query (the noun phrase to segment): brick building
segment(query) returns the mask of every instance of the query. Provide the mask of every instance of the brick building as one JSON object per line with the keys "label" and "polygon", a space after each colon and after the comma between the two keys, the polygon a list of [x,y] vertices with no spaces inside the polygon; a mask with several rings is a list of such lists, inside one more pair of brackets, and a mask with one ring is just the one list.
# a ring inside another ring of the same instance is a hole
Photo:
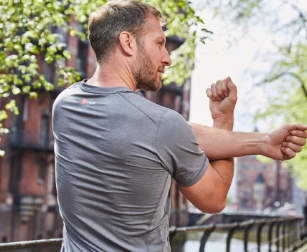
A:
{"label": "brick building", "polygon": [[[56,201],[56,193],[54,177],[54,160],[51,110],[54,101],[63,88],[58,86],[54,66],[43,61],[43,56],[39,54],[37,58],[46,79],[55,85],[54,90],[49,92],[38,90],[38,99],[30,99],[24,95],[17,95],[15,99],[20,112],[19,117],[10,112],[7,119],[3,121],[3,127],[10,129],[11,134],[1,135],[0,149],[5,150],[6,154],[0,161],[0,242],[8,242],[58,237],[62,237],[62,220],[59,213]],[[95,55],[87,40],[83,43],[78,36],[71,37],[68,32],[62,29],[53,29],[54,33],[62,34],[62,42],[66,43],[68,50],[75,55],[64,63],[68,66],[75,67],[81,74],[82,78],[88,78],[92,76],[96,67]],[[190,80],[186,80],[185,84],[180,87],[173,83],[163,87],[157,92],[141,92],[147,99],[175,110],[182,114],[185,119],[189,118]],[[172,212],[170,225],[185,225],[187,221],[187,201],[179,191],[174,181],[171,186]],[[166,48],[170,52],[178,47],[185,41],[174,36],[166,39]],[[4,106],[7,100],[0,100],[0,107]],[[72,20],[74,27],[81,27],[76,21]]]}
{"label": "brick building", "polygon": [[263,163],[257,160],[256,156],[246,156],[244,157],[237,158],[237,170],[236,174],[237,188],[238,210],[255,211],[261,212],[266,209],[269,212],[278,207],[288,203],[292,203],[292,192],[293,182],[288,170],[281,166],[281,161],[275,161],[272,163]]}

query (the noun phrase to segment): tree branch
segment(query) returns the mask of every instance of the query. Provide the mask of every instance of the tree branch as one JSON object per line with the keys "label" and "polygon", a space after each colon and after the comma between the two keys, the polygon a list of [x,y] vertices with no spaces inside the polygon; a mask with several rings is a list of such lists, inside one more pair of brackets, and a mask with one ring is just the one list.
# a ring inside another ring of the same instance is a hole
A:
{"label": "tree branch", "polygon": [[292,4],[292,8],[298,11],[299,15],[299,19],[302,21],[303,29],[305,29],[306,35],[307,37],[307,30],[306,25],[305,25],[307,21],[303,13],[297,6],[293,5]]}
{"label": "tree branch", "polygon": [[304,94],[307,99],[307,90],[305,86],[304,82],[297,74],[285,71],[269,79],[266,78],[266,79],[261,82],[256,84],[256,86],[258,86],[262,85],[262,84],[267,82],[271,82],[285,75],[289,75],[293,77],[299,81],[302,89],[303,89]]}

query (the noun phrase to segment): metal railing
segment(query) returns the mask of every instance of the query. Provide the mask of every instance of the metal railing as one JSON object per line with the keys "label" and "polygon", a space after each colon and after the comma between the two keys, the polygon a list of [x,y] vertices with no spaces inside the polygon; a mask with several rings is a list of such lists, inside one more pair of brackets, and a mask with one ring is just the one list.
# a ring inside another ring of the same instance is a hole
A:
{"label": "metal railing", "polygon": [[[169,232],[171,241],[177,233],[185,233],[189,231],[204,231],[202,238],[201,237],[199,252],[204,252],[206,243],[208,240],[212,232],[218,229],[228,231],[226,242],[226,252],[230,252],[230,244],[234,233],[240,229],[244,231],[243,248],[245,252],[258,251],[264,251],[273,252],[272,246],[274,243],[276,247],[274,251],[279,252],[292,252],[304,245],[307,241],[305,237],[307,228],[303,226],[303,218],[277,218],[279,219],[263,220],[250,220],[239,223],[219,224],[212,224],[200,226],[186,227],[174,228],[170,228]],[[249,234],[252,227],[256,226],[256,236],[257,246],[253,248],[248,248]],[[265,225],[268,225],[268,231],[267,233],[268,237],[267,242],[261,242],[261,234]],[[268,250],[261,249],[264,245],[268,245]],[[273,238],[273,228],[275,225],[275,238]],[[286,231],[286,225],[288,230]],[[280,230],[281,225],[282,229]]]}
{"label": "metal railing", "polygon": [[[184,233],[192,231],[202,231],[204,232],[200,242],[199,252],[204,252],[206,243],[208,240],[211,233],[218,229],[228,231],[226,242],[226,252],[230,252],[230,244],[234,233],[239,230],[244,230],[243,248],[245,252],[258,251],[266,251],[270,252],[274,251],[278,252],[292,252],[303,246],[307,241],[307,227],[303,227],[303,218],[277,218],[279,219],[263,220],[251,220],[239,223],[213,224],[199,226],[183,227],[171,227],[169,231],[169,237],[171,242],[176,234]],[[37,248],[41,248],[55,246],[61,246],[62,240],[61,238],[57,239],[53,239],[29,241],[6,243],[0,245],[0,251],[8,251],[22,249]],[[252,227],[256,226],[256,234],[257,246],[253,248],[248,248],[249,234]],[[261,235],[265,225],[268,225],[267,242],[261,242]],[[268,250],[264,250],[262,249],[264,245],[268,246]],[[272,248],[274,244],[275,246],[274,250]],[[275,236],[274,233],[274,225],[275,227]]]}

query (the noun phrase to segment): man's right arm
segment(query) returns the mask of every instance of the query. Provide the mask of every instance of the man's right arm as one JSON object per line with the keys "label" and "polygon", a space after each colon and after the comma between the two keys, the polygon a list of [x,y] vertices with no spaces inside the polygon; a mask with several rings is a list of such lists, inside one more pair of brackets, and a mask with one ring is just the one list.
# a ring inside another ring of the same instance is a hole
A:
{"label": "man's right arm", "polygon": [[[236,133],[232,132],[233,122],[233,112],[236,101],[236,89],[233,83],[227,83],[229,88],[228,93],[223,99],[213,98],[210,102],[210,107],[214,121],[213,128],[190,123],[198,141],[200,149],[203,150],[210,161],[206,172],[198,182],[188,187],[179,186],[180,190],[191,203],[203,212],[210,213],[216,213],[222,211],[226,205],[227,194],[230,187],[234,171],[234,163],[232,157],[256,154],[265,154],[275,159],[288,159],[294,157],[296,152],[301,151],[301,145],[305,144],[304,136],[306,137],[307,133],[303,131],[307,128],[299,124],[285,125],[266,134],[260,133]],[[286,149],[282,149],[282,145],[289,134],[293,134],[287,141]],[[210,91],[217,93],[215,86],[212,86]],[[225,97],[229,97],[224,104],[221,102]]]}
{"label": "man's right arm", "polygon": [[220,126],[226,123],[232,124],[234,108],[237,100],[237,91],[236,87],[229,77],[212,85],[210,89],[207,89],[207,95],[210,99],[210,107],[211,113],[214,123],[213,128],[193,123],[189,123],[195,133],[200,149],[204,151],[209,160],[217,160],[227,158],[251,155],[262,155],[279,160],[287,160],[292,158],[296,155],[295,153],[300,152],[306,143],[307,134],[305,131],[307,127],[298,123],[286,124],[267,133],[261,133],[257,132],[251,133],[234,132],[225,130]]}

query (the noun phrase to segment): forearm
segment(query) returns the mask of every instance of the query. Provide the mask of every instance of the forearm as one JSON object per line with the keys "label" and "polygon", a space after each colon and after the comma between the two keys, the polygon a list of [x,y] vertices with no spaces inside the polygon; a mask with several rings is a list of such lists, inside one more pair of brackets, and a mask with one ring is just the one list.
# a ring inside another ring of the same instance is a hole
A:
{"label": "forearm", "polygon": [[262,146],[264,145],[265,133],[259,133],[257,132],[251,133],[233,132],[229,130],[229,124],[227,129],[214,128],[189,122],[196,136],[200,149],[204,151],[209,160],[216,160],[229,158],[249,155],[253,155],[262,154]]}
{"label": "forearm", "polygon": [[[233,178],[234,170],[234,161],[233,156],[232,158],[228,158],[217,160],[216,161],[212,160],[210,161],[211,165],[219,177],[222,183],[221,192],[222,190],[222,195],[224,195],[224,203],[226,203],[226,200],[229,189]],[[215,119],[213,123],[213,127],[214,129],[223,130],[224,133],[228,133],[232,132],[234,120],[233,115],[229,115],[229,116],[222,117]]]}
{"label": "forearm", "polygon": [[222,183],[219,184],[219,188],[216,187],[217,190],[220,190],[220,194],[224,200],[226,200],[229,189],[230,188],[234,173],[234,159],[232,158],[228,158],[230,159],[225,159],[213,161],[210,161],[210,164]]}

